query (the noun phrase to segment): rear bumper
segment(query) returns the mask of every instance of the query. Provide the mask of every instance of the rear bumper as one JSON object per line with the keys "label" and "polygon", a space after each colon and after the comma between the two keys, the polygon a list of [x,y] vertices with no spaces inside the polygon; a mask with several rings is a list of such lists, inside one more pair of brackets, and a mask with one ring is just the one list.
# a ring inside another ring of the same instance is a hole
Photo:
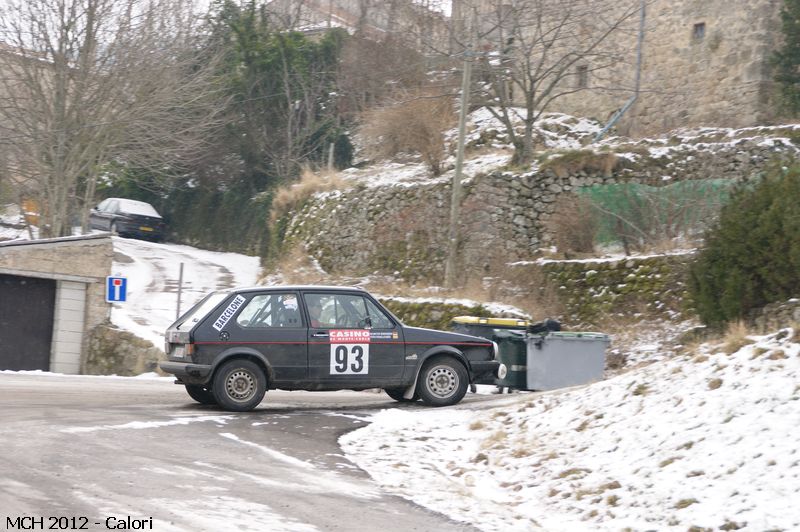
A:
{"label": "rear bumper", "polygon": [[178,380],[185,384],[207,384],[210,379],[213,367],[209,365],[194,364],[179,362],[164,361],[159,363],[160,370],[175,375]]}
{"label": "rear bumper", "polygon": [[[119,222],[116,222],[117,232],[122,235],[134,236],[142,239],[153,240],[159,240],[163,238],[163,230],[161,227],[142,223],[117,221]],[[144,228],[150,228],[150,230],[142,229]]]}

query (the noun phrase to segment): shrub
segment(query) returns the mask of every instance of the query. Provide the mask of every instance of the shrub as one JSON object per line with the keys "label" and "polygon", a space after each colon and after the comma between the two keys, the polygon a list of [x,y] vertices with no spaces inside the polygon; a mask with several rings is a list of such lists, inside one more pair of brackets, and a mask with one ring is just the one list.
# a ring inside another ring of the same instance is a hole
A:
{"label": "shrub", "polygon": [[553,241],[559,252],[563,253],[568,259],[572,253],[593,253],[598,224],[596,211],[592,207],[591,202],[584,197],[573,194],[562,195],[557,201],[553,214],[547,224],[547,229],[553,234]]}
{"label": "shrub", "polygon": [[360,133],[365,140],[366,151],[372,156],[378,158],[389,158],[405,152],[413,152],[419,154],[434,176],[438,176],[444,171],[443,164],[447,154],[443,133],[454,125],[456,117],[452,98],[438,95],[429,90],[422,90],[409,96],[406,101],[372,110],[364,114],[363,125]]}
{"label": "shrub", "polygon": [[800,164],[787,169],[783,168],[766,177],[753,187],[740,187],[733,192],[730,202],[722,208],[718,222],[705,234],[705,247],[692,266],[690,276],[690,288],[697,312],[706,325],[720,326],[727,322],[745,318],[750,310],[762,307],[771,302],[783,301],[798,294],[800,283],[800,201]]}

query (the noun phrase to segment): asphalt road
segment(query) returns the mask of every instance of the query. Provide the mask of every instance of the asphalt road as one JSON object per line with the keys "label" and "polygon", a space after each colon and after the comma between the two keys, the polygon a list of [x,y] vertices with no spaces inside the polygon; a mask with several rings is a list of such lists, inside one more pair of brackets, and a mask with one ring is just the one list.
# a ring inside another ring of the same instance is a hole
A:
{"label": "asphalt road", "polygon": [[[364,418],[383,408],[423,408],[396,404],[382,393],[352,392],[269,392],[259,408],[247,414],[230,414],[193,403],[182,388],[165,379],[153,380],[124,378],[0,373],[0,530],[32,525],[34,529],[137,529],[163,531],[340,531],[461,531],[473,529],[384,492],[341,454],[337,441],[342,434],[365,424]],[[468,395],[467,401],[482,401],[480,396]]]}

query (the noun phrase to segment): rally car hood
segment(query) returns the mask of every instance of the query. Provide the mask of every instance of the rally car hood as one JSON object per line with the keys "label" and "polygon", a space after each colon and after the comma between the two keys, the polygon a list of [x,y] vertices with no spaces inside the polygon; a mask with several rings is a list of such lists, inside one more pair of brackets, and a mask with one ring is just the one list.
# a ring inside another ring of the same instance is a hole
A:
{"label": "rally car hood", "polygon": [[430,329],[404,326],[404,334],[406,342],[418,342],[446,344],[457,344],[472,343],[480,345],[491,345],[490,341],[484,338],[457,333],[434,330]]}

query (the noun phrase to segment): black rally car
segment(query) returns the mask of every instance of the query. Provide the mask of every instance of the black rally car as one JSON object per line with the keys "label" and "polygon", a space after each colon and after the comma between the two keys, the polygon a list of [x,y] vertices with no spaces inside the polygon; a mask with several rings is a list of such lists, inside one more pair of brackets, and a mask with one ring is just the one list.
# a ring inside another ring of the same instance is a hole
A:
{"label": "black rally car", "polygon": [[492,383],[506,374],[506,368],[496,360],[496,346],[485,339],[466,335],[405,326],[368,293],[358,288],[311,286],[287,286],[283,287],[261,287],[211,293],[171,325],[166,333],[167,361],[160,364],[161,369],[176,376],[192,398],[201,403],[218,405],[228,411],[250,411],[261,402],[267,389],[302,390],[325,390],[382,388],[396,401],[415,401],[420,398],[429,405],[444,406],[458,403],[464,396],[470,383]]}

